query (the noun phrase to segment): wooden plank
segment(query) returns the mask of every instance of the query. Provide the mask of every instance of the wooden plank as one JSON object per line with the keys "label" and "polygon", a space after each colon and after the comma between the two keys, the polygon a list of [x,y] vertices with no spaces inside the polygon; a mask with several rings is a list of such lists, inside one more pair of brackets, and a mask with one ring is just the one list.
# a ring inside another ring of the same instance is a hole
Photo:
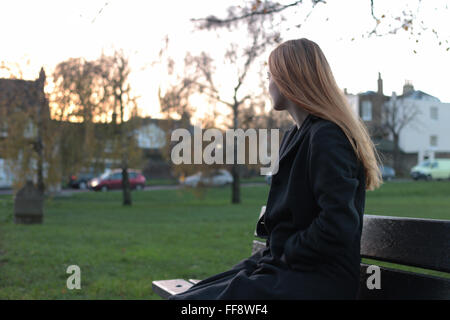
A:
{"label": "wooden plank", "polygon": [[196,284],[200,282],[202,280],[193,279],[189,279],[188,281],[193,284],[195,285]]}
{"label": "wooden plank", "polygon": [[152,284],[152,290],[157,294],[164,299],[166,299],[172,295],[181,293],[187,290],[194,285],[194,284],[183,279],[173,279],[171,280],[167,280],[153,281]]}
{"label": "wooden plank", "polygon": [[[446,299],[450,299],[450,279],[443,278],[387,268],[379,266],[381,275],[381,290],[374,289],[370,291],[367,286],[367,279],[371,274],[366,272],[368,264],[361,264],[360,283],[360,292],[359,299]],[[266,248],[265,243],[254,239],[252,254],[258,251]]]}
{"label": "wooden plank", "polygon": [[266,206],[262,206],[260,212],[258,220],[256,226],[254,234],[254,236],[265,239],[269,238],[268,237],[267,230],[265,229],[264,222],[264,216],[266,208]]}
{"label": "wooden plank", "polygon": [[363,300],[380,300],[427,299],[439,300],[442,299],[446,300],[450,299],[450,279],[420,274],[380,267],[380,285],[381,289],[368,289],[367,280],[372,274],[366,272],[368,265],[361,264],[360,286],[358,299]]}
{"label": "wooden plank", "polygon": [[361,257],[435,270],[439,271],[450,272],[450,220],[440,220],[407,218],[365,215],[364,219],[361,243]]}
{"label": "wooden plank", "polygon": [[255,240],[253,241],[252,254],[252,255],[257,252],[257,251],[266,249],[266,243],[261,241]]}

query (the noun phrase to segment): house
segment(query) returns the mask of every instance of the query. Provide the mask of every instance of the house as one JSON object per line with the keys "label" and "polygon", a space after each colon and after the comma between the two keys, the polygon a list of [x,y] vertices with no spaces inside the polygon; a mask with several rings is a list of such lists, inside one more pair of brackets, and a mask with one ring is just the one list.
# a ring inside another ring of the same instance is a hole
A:
{"label": "house", "polygon": [[344,94],[346,97],[349,104],[354,115],[360,115],[359,108],[360,110],[359,103],[359,95],[355,94],[351,94],[347,92],[347,91],[346,87],[344,90]]}
{"label": "house", "polygon": [[[142,156],[142,162],[137,169],[142,169],[144,175],[148,178],[168,178],[172,176],[172,165],[170,161],[170,133],[173,129],[180,128],[185,121],[179,120],[167,119],[139,118],[132,118],[134,128],[131,135],[134,136],[136,145],[140,150],[139,156]],[[114,140],[109,138],[120,133],[120,126],[112,122],[95,122],[93,125],[93,135],[95,142],[99,142],[92,151],[92,158],[89,165],[95,171],[100,172],[107,169],[118,168],[121,164],[121,155],[114,150]],[[79,138],[83,136],[84,128],[83,123],[78,122],[60,121],[52,120],[56,126],[60,126],[61,130],[65,130],[64,139],[69,141],[61,148],[61,155],[65,157],[71,157],[64,162],[67,166],[63,171],[72,170],[71,167],[80,167],[71,163],[82,163],[84,154],[81,151],[83,142]],[[192,130],[189,125],[185,126],[188,130]],[[75,149],[71,146],[77,146],[77,140],[79,144]],[[78,173],[76,172],[70,172],[70,175]],[[137,156],[136,152],[133,157]]]}
{"label": "house", "polygon": [[414,90],[412,83],[408,82],[404,85],[402,95],[391,99],[396,99],[397,103],[405,106],[417,108],[418,112],[416,116],[411,122],[406,125],[400,133],[399,142],[399,146],[405,153],[414,155],[417,162],[421,162],[426,159],[443,158],[450,158],[450,103],[443,103],[437,98],[419,90]]}
{"label": "house", "polygon": [[404,125],[399,134],[399,150],[400,174],[408,175],[411,168],[425,159],[431,159],[439,157],[450,158],[450,103],[442,103],[439,99],[419,90],[415,90],[411,82],[404,83],[402,95],[397,96],[394,92],[391,97],[383,95],[383,82],[380,74],[378,74],[378,91],[367,91],[356,95],[345,93],[352,110],[358,114],[367,126],[371,137],[381,157],[383,164],[393,166],[394,141],[392,133],[386,129],[387,120],[385,111],[395,104],[400,112],[407,110],[415,116]]}
{"label": "house", "polygon": [[377,91],[367,91],[356,94],[350,94],[344,89],[344,93],[350,106],[354,113],[360,117],[364,122],[381,158],[383,164],[392,166],[392,159],[393,145],[392,140],[388,139],[388,134],[383,128],[383,105],[389,100],[389,96],[384,95],[383,88],[383,81],[379,72],[378,74],[377,87]]}
{"label": "house", "polygon": [[369,131],[370,136],[375,140],[382,140],[386,137],[386,133],[382,128],[383,123],[382,114],[383,107],[385,102],[389,100],[388,96],[384,95],[383,90],[383,81],[379,72],[378,74],[377,87],[378,87],[376,92],[372,91],[367,91],[363,93],[358,94],[358,105],[359,115],[366,125]]}
{"label": "house", "polygon": [[135,134],[137,138],[138,145],[143,152],[144,158],[143,174],[148,178],[173,178],[172,162],[170,160],[170,148],[174,143],[170,141],[170,136],[172,131],[178,128],[185,128],[191,132],[193,132],[193,128],[188,119],[183,119],[178,120],[172,119],[154,119],[149,117],[140,119],[140,125]]}
{"label": "house", "polygon": [[[50,109],[44,93],[45,77],[45,71],[41,69],[39,76],[36,80],[8,79],[0,79],[0,140],[10,139],[10,141],[18,140],[16,136],[12,138],[11,134],[18,134],[12,131],[10,118],[15,115],[20,115],[29,120],[23,132],[23,137],[29,140],[30,145],[40,145],[40,124],[48,122],[39,120],[45,119],[53,126],[61,126],[66,132],[65,139],[74,140],[83,136],[83,124],[74,122],[58,121],[50,118]],[[164,119],[136,118],[137,127],[133,133],[137,139],[137,143],[143,154],[145,164],[143,170],[147,177],[171,177],[171,163],[166,154],[170,154],[169,146],[171,130],[183,126],[192,131],[189,121],[186,117],[179,120]],[[18,174],[11,171],[11,157],[0,149],[0,188],[11,188]],[[111,154],[112,150],[107,149],[112,146],[105,141],[105,150],[98,150],[94,156],[93,165],[98,168],[103,167],[107,168],[120,166],[120,159]],[[96,139],[106,139],[118,129],[114,122],[108,123],[95,122],[93,128]],[[77,148],[70,148],[74,145],[68,142],[67,146],[70,150],[66,152],[71,161],[64,162],[69,166],[73,162],[83,156],[83,152]],[[28,167],[37,172],[39,162],[32,159]],[[63,146],[58,146],[58,152],[63,152]],[[31,177],[37,182],[37,176]],[[45,162],[43,170],[45,176]]]}
{"label": "house", "polygon": [[[14,139],[9,134],[20,134],[16,132],[11,133],[11,117],[20,116],[28,121],[25,125],[21,136],[26,139],[35,146],[40,144],[40,136],[39,131],[45,120],[50,119],[50,111],[48,103],[45,97],[44,88],[46,75],[42,67],[39,76],[36,80],[9,79],[0,79],[0,139]],[[0,150],[0,187],[11,187],[14,180],[13,174],[9,168],[7,156],[1,152],[5,150]]]}

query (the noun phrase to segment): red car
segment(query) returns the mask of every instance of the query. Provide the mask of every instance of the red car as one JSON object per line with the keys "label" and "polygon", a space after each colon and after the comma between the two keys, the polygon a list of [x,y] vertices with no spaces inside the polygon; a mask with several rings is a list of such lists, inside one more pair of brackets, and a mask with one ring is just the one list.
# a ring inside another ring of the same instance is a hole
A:
{"label": "red car", "polygon": [[[96,191],[105,191],[122,188],[122,169],[116,169],[111,171],[107,172],[96,178],[90,180],[88,184],[89,188]],[[130,186],[131,189],[141,190],[145,187],[146,179],[138,170],[128,170]]]}

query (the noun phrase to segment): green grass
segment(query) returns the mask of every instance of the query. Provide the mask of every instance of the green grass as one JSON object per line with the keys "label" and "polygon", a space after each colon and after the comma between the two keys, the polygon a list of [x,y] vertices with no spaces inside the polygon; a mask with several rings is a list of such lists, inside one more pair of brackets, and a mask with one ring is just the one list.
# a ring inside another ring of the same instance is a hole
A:
{"label": "green grass", "polygon": [[[160,186],[171,185],[175,185],[179,184],[177,179],[161,178],[155,179],[157,178],[151,178],[146,180],[146,185],[149,186]],[[264,176],[256,176],[252,177],[246,178],[241,178],[241,182],[244,183],[266,183],[265,178]]]}
{"label": "green grass", "polygon": [[419,181],[411,181],[407,182],[385,182],[382,187],[373,192],[367,192],[365,213],[368,214],[392,216],[408,217],[450,220],[450,181],[435,181],[431,182]]}
{"label": "green grass", "polygon": [[241,182],[244,183],[266,183],[265,176],[253,176],[255,177],[241,178]]}
{"label": "green grass", "polygon": [[[97,193],[75,193],[71,196],[49,199],[46,203],[44,224],[31,226],[17,225],[12,223],[13,202],[10,196],[0,196],[0,299],[158,299],[151,291],[151,281],[174,278],[194,278],[201,279],[226,270],[250,254],[254,228],[260,207],[267,201],[268,185],[242,188],[242,204],[230,205],[230,187],[206,189],[202,195],[192,190],[160,190],[133,192],[134,205],[130,208],[124,208],[121,204],[121,192]],[[450,219],[450,182],[413,182],[401,183],[389,182],[377,191],[367,193],[366,214],[375,214],[443,219]],[[66,268],[73,263],[81,267],[81,290],[66,290]]]}
{"label": "green grass", "polygon": [[148,186],[152,186],[171,185],[177,185],[178,183],[179,182],[175,179],[161,178],[156,179],[151,178],[146,180],[146,185]]}

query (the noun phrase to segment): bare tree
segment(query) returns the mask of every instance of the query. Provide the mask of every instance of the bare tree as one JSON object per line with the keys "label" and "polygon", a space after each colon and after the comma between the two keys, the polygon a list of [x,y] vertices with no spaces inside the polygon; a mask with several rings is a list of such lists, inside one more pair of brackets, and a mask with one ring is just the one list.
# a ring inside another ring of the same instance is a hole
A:
{"label": "bare tree", "polygon": [[398,172],[401,172],[400,159],[400,153],[399,140],[401,132],[406,126],[414,124],[417,120],[417,117],[420,113],[420,109],[412,102],[406,101],[403,99],[397,99],[396,93],[393,93],[392,98],[383,105],[382,110],[382,128],[392,135],[393,143],[394,147],[393,152],[394,169]]}
{"label": "bare tree", "polygon": [[55,89],[52,96],[54,106],[52,113],[61,130],[59,145],[61,150],[60,154],[64,174],[76,172],[82,168],[89,166],[104,167],[107,160],[119,162],[122,170],[123,205],[132,205],[128,171],[130,163],[135,164],[140,157],[140,153],[136,139],[136,131],[139,121],[136,99],[131,92],[131,88],[128,78],[131,72],[128,59],[121,50],[110,56],[103,54],[100,58],[90,61],[80,58],[67,60],[57,65],[54,74]]}
{"label": "bare tree", "polygon": [[115,141],[114,145],[116,153],[120,159],[122,174],[123,205],[132,205],[132,201],[128,170],[130,166],[130,160],[133,158],[139,158],[140,154],[136,139],[136,131],[140,126],[140,120],[138,116],[137,103],[136,101],[137,97],[133,96],[128,78],[131,72],[129,64],[129,60],[125,55],[123,51],[115,51],[114,55],[110,56],[103,55],[100,60],[100,64],[102,69],[102,75],[105,80],[104,90],[108,99],[109,103],[104,106],[110,110],[104,110],[108,112],[112,111],[113,126],[119,126],[114,135]]}
{"label": "bare tree", "polygon": [[103,111],[105,102],[108,97],[103,89],[105,85],[101,66],[98,60],[88,61],[82,58],[72,58],[58,64],[55,69],[53,75],[54,89],[51,95],[52,117],[57,123],[59,130],[57,134],[62,175],[66,176],[77,173],[81,169],[91,165],[94,158],[99,152],[104,150],[103,141],[95,138],[95,122],[99,122],[105,115]]}
{"label": "bare tree", "polygon": [[[161,110],[161,112],[169,118],[177,117],[181,119],[184,126],[190,125],[191,118],[195,112],[195,108],[190,101],[191,97],[196,93],[195,85],[200,75],[193,72],[190,72],[188,64],[185,63],[184,69],[181,75],[179,73],[174,80],[164,88],[160,86],[158,89],[158,94]],[[173,75],[173,70],[175,63],[172,58],[168,58],[167,63],[167,67],[168,75]],[[186,54],[186,59],[189,59],[190,54]]]}
{"label": "bare tree", "polygon": [[[239,129],[243,123],[239,123],[243,106],[247,100],[257,100],[254,89],[244,86],[252,67],[261,55],[268,49],[281,41],[279,33],[268,31],[264,24],[264,20],[255,15],[250,17],[246,25],[248,39],[248,43],[244,45],[240,43],[230,43],[221,60],[226,62],[229,67],[235,70],[236,77],[231,94],[231,99],[227,99],[223,98],[223,90],[216,85],[221,79],[217,79],[215,71],[215,60],[208,54],[204,52],[197,56],[192,57],[188,57],[186,63],[194,65],[196,72],[200,76],[195,78],[194,83],[198,91],[210,99],[211,103],[228,106],[231,110],[231,122],[228,126],[233,129]],[[232,203],[240,203],[240,166],[236,164],[237,150],[237,144],[234,142],[234,154],[235,160],[231,170],[233,178],[232,191]],[[233,30],[235,26],[230,26],[229,29]],[[242,29],[237,30],[242,34]]]}
{"label": "bare tree", "polygon": [[[221,18],[211,15],[206,17],[190,19],[197,24],[199,29],[213,29],[233,26],[242,21],[249,21],[256,16],[275,23],[274,27],[280,30],[281,26],[286,23],[286,29],[295,28],[301,28],[307,21],[311,14],[318,6],[326,6],[328,1],[320,0],[314,0],[306,1],[300,0],[284,3],[268,0],[264,1],[260,0],[251,0],[242,5],[233,5],[228,8],[226,17]],[[373,21],[373,26],[361,34],[361,38],[374,36],[378,37],[393,34],[400,32],[407,32],[417,43],[422,35],[427,32],[432,32],[436,39],[436,43],[440,46],[444,47],[446,51],[450,50],[449,44],[449,40],[441,36],[437,30],[429,27],[430,21],[424,21],[420,15],[423,8],[423,3],[428,6],[435,5],[429,2],[418,1],[410,7],[402,8],[401,10],[389,12],[379,12],[377,5],[378,1],[372,0],[367,0],[367,8]],[[287,19],[285,14],[294,11],[301,11],[305,12],[303,21],[292,23]],[[441,12],[448,11],[448,4],[435,9]],[[350,40],[355,40],[354,35]]]}

